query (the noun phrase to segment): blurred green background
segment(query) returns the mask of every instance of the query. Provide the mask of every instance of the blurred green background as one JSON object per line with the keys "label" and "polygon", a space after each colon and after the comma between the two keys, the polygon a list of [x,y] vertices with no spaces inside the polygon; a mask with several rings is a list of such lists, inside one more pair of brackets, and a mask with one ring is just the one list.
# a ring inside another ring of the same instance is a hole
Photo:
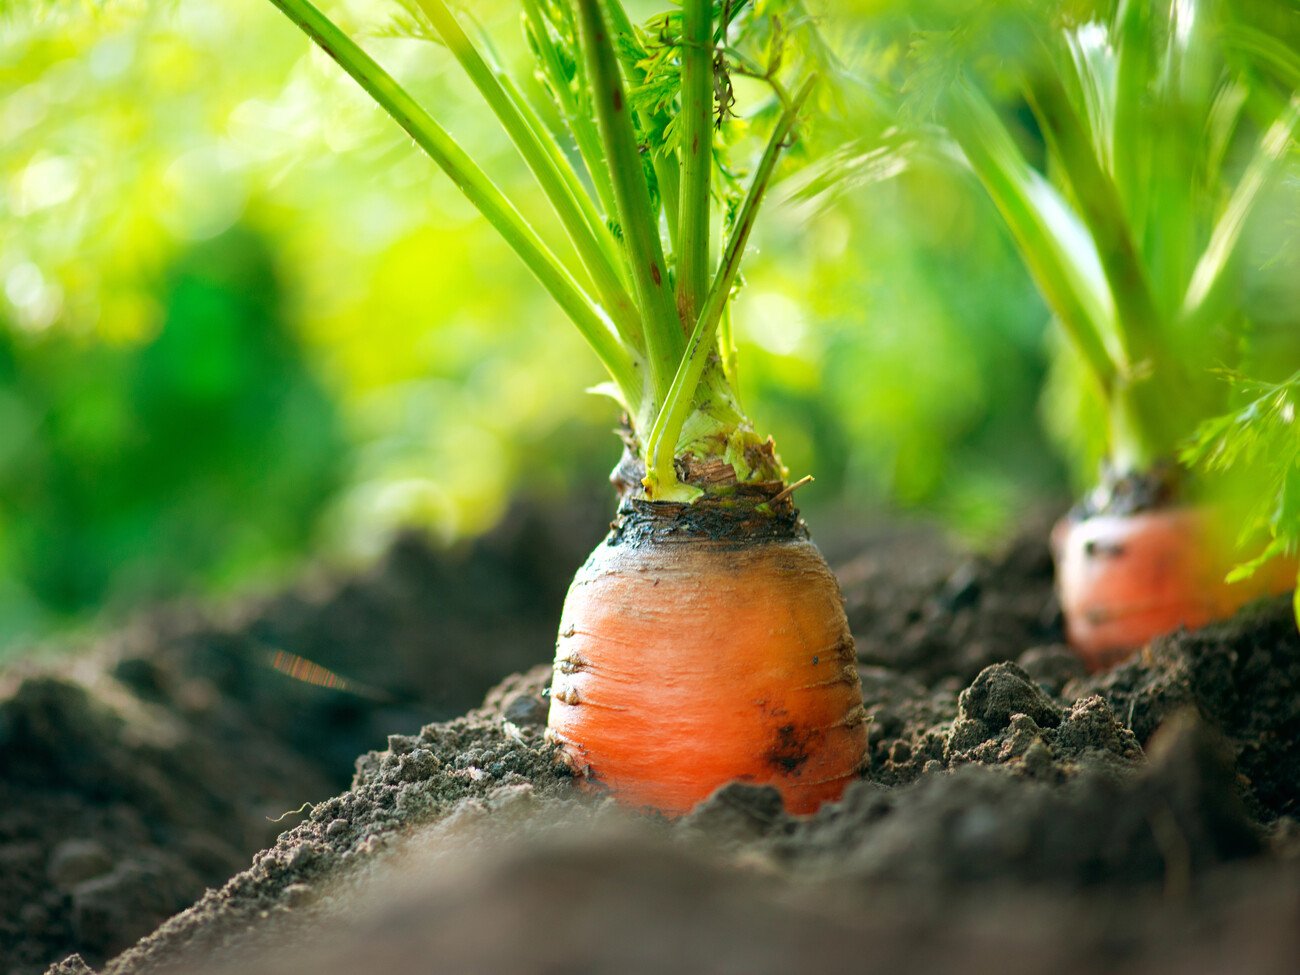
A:
{"label": "blurred green background", "polygon": [[[70,625],[181,593],[225,593],[276,584],[309,560],[344,563],[373,557],[398,528],[415,524],[450,542],[491,528],[516,493],[592,498],[618,456],[612,405],[583,391],[603,378],[592,356],[525,269],[409,140],[264,0],[106,1],[0,6],[0,498],[0,654]],[[792,474],[818,477],[799,497],[817,532],[836,529],[815,519],[864,519],[915,508],[977,544],[995,544],[1030,503],[1069,496],[1064,468],[1043,434],[1038,405],[1048,362],[1047,315],[986,198],[970,177],[922,164],[891,180],[851,191],[816,209],[779,192],[764,214],[736,312],[745,405],[776,441]],[[372,34],[364,43],[415,91],[517,200],[532,201],[527,174],[440,47]],[[513,5],[495,0],[474,6],[510,61],[523,57]],[[383,25],[393,6],[353,1],[329,6],[350,27]],[[853,55],[856,27],[847,23],[836,38]]]}

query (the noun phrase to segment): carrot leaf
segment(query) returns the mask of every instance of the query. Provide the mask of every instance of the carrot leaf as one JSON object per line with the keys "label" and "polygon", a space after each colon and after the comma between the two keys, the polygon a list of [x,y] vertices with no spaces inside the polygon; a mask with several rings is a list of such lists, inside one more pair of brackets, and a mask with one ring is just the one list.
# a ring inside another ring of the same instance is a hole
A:
{"label": "carrot leaf", "polygon": [[1297,414],[1300,409],[1300,372],[1281,382],[1269,383],[1250,379],[1238,373],[1220,374],[1242,402],[1235,410],[1203,421],[1180,455],[1185,464],[1211,472],[1232,474],[1251,485],[1252,504],[1248,507],[1240,525],[1243,542],[1264,534],[1270,540],[1255,558],[1235,568],[1229,580],[1245,579],[1271,558],[1300,550],[1300,429],[1297,425]]}

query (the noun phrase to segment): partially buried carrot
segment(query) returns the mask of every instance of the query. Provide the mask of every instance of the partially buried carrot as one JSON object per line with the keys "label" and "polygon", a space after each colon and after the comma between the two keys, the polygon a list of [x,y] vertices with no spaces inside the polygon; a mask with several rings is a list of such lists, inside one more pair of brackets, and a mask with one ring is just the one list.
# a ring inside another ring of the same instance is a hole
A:
{"label": "partially buried carrot", "polygon": [[[1255,524],[1294,520],[1295,402],[1284,387],[1257,387],[1248,410],[1218,418],[1250,385],[1236,372],[1247,367],[1279,372],[1294,352],[1253,319],[1250,289],[1280,287],[1287,268],[1269,270],[1250,257],[1251,235],[1244,232],[1287,179],[1300,125],[1299,75],[1263,45],[1246,52],[1226,40],[1239,30],[1237,4],[1122,2],[1096,5],[1083,17],[1059,17],[1059,4],[960,4],[939,12],[914,36],[912,71],[901,88],[928,92],[927,103],[993,201],[1064,337],[1061,377],[1078,376],[1078,389],[1062,397],[1068,379],[1048,399],[1054,406],[1072,405],[1055,418],[1073,444],[1102,446],[1102,480],[1085,503],[1088,515],[1062,523],[1055,532],[1059,590],[1070,642],[1093,671],[1117,662],[1159,634],[1225,617],[1253,598],[1295,586],[1295,561],[1278,558],[1238,584],[1224,581],[1233,567],[1260,553],[1218,543],[1236,538],[1250,522],[1198,505],[1225,487],[1182,472],[1177,459],[1190,449],[1204,469],[1222,468],[1268,456],[1261,482],[1246,492],[1273,509]],[[1020,128],[1007,122],[1026,107],[1042,137],[1041,153],[1025,156]],[[957,38],[997,37],[997,57],[977,55]],[[1286,530],[1267,547],[1275,555],[1296,548],[1296,537]],[[1225,117],[1224,105],[1268,105]],[[1259,437],[1270,416],[1277,420],[1269,440]],[[1184,83],[1195,63],[1196,84]],[[1094,409],[1075,409],[1086,398]]]}
{"label": "partially buried carrot", "polygon": [[[565,605],[554,684],[549,733],[586,783],[607,789],[625,803],[679,814],[730,780],[776,785],[792,811],[811,812],[856,777],[866,749],[865,721],[853,651],[837,585],[790,503],[785,467],[743,410],[736,390],[738,358],[729,310],[749,238],[784,150],[791,144],[831,48],[796,2],[719,8],[710,0],[681,0],[637,30],[620,3],[597,0],[524,4],[526,33],[543,86],[531,70],[521,84],[493,61],[492,47],[443,0],[417,0],[413,7],[456,59],[535,177],[537,188],[572,244],[558,255],[527,218],[432,114],[310,0],[271,0],[361,86],[451,178],[531,270],[603,364],[610,381],[598,388],[622,409],[627,458],[618,475],[623,501],[616,529],[578,574]],[[771,87],[744,119],[745,140],[720,132],[742,118],[727,80],[735,57]],[[532,104],[523,91],[546,92],[544,103]],[[757,140],[763,144],[757,158],[741,158]],[[750,173],[743,189],[731,173]]]}
{"label": "partially buried carrot", "polygon": [[836,581],[792,508],[780,516],[756,515],[752,507],[716,508],[626,501],[614,530],[575,577],[563,611],[552,692],[550,732],[588,783],[611,792],[622,803],[680,814],[730,780],[777,786],[791,812],[812,812],[858,775],[866,742],[866,726],[854,650]]}
{"label": "partially buried carrot", "polygon": [[1126,515],[1099,515],[1061,520],[1053,531],[1059,594],[1070,643],[1093,672],[1116,664],[1152,639],[1182,627],[1194,629],[1231,615],[1244,605],[1263,596],[1290,591],[1295,586],[1296,562],[1289,558],[1274,559],[1248,580],[1225,582],[1226,574],[1241,560],[1214,530],[1213,507],[1183,505],[1154,508]]}

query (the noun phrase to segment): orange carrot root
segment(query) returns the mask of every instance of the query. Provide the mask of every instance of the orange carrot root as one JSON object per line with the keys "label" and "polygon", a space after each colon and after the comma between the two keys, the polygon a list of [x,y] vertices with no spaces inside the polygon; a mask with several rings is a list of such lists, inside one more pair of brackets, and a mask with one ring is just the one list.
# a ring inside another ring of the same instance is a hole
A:
{"label": "orange carrot root", "polygon": [[853,646],[836,581],[816,547],[804,537],[755,541],[688,536],[630,540],[616,533],[599,546],[575,578],[566,601],[556,655],[549,733],[589,785],[607,790],[624,804],[678,814],[686,811],[723,784],[736,780],[777,786],[791,812],[806,813],[839,796],[847,783],[858,776],[866,746],[866,727]]}
{"label": "orange carrot root", "polygon": [[1185,506],[1154,509],[1130,515],[1098,515],[1080,520],[1062,519],[1053,530],[1053,546],[1057,562],[1057,585],[1069,641],[1092,672],[1102,670],[1119,663],[1152,639],[1182,627],[1196,629],[1216,620],[1228,618],[1244,605],[1263,596],[1287,592],[1295,587],[1296,563],[1293,559],[1275,559],[1250,578],[1230,585],[1223,578],[1240,559],[1217,542],[1210,529],[1210,508]]}

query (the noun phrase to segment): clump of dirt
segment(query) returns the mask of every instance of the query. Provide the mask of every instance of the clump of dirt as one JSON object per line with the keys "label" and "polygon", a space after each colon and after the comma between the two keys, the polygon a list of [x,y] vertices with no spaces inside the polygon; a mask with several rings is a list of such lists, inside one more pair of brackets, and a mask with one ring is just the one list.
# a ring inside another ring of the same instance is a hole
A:
{"label": "clump of dirt", "polygon": [[268,844],[279,830],[267,819],[330,789],[329,782],[262,728],[199,687],[185,686],[171,702],[143,701],[110,676],[102,674],[88,686],[68,678],[36,677],[23,681],[0,704],[0,940],[2,967],[8,972],[40,971],[50,960],[74,948],[98,960],[116,954],[196,898],[210,884],[219,883],[247,863],[248,851]]}
{"label": "clump of dirt", "polygon": [[[1024,759],[1001,750],[989,764],[962,766],[947,774],[929,774],[899,790],[864,782],[853,788],[838,807],[827,807],[809,820],[780,822],[773,832],[772,846],[783,861],[813,861],[828,875],[941,889],[957,883],[1044,884],[1072,890],[1099,884],[1108,889],[1156,881],[1181,889],[1211,867],[1251,856],[1260,850],[1260,840],[1236,792],[1232,769],[1219,739],[1195,719],[1178,719],[1165,728],[1144,763],[1135,744],[1117,754],[1109,722],[1095,718],[1103,706],[1088,708],[1095,716],[1078,722],[1073,733],[1086,743],[1070,758],[1071,776],[1026,774]],[[1050,767],[1045,748],[1041,767]]]}
{"label": "clump of dirt", "polygon": [[1300,639],[1290,599],[1283,597],[1252,605],[1230,621],[1192,633],[1182,632],[1154,641],[1140,655],[1106,674],[1075,680],[1065,687],[1066,694],[1098,693],[1107,699],[1141,740],[1147,740],[1171,714],[1190,707],[1221,731],[1233,750],[1236,768],[1253,810],[1264,819],[1300,815]]}
{"label": "clump of dirt", "polygon": [[986,667],[966,689],[954,694],[945,683],[935,690],[926,689],[917,682],[878,668],[863,668],[864,699],[870,717],[868,778],[885,786],[912,783],[919,775],[969,764],[1002,765],[1021,775],[1060,782],[1078,773],[1086,765],[1095,769],[1127,767],[1143,756],[1138,741],[1098,694],[1075,700],[1068,707],[1057,701],[1019,665],[1006,662]]}

